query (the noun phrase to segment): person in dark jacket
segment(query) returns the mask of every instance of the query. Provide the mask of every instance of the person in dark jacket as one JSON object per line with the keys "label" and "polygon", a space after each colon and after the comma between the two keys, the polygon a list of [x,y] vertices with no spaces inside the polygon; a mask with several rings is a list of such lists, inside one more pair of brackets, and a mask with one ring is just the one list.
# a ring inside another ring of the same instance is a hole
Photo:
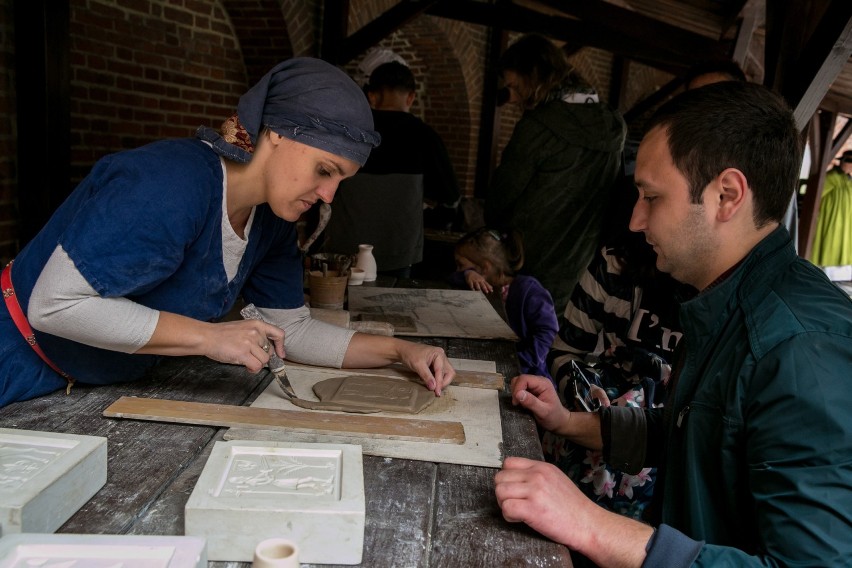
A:
{"label": "person in dark jacket", "polygon": [[511,228],[520,231],[525,242],[526,260],[524,272],[536,277],[552,295],[558,315],[563,313],[575,284],[598,248],[602,222],[609,200],[609,193],[621,169],[621,155],[626,134],[626,126],[621,116],[601,102],[594,90],[580,80],[561,50],[544,37],[533,34],[523,37],[510,46],[502,56],[499,65],[509,102],[520,106],[525,110],[503,152],[485,200],[485,220],[488,225],[503,230]]}
{"label": "person in dark jacket", "polygon": [[[680,319],[684,335],[674,363],[669,397],[663,409],[608,407],[599,412],[571,412],[562,405],[549,379],[524,374],[512,380],[512,401],[532,411],[540,425],[586,447],[601,449],[608,464],[631,473],[654,463],[660,468],[649,525],[606,511],[589,500],[554,465],[509,456],[495,479],[496,497],[506,520],[520,521],[579,552],[599,566],[847,566],[852,555],[852,392],[852,300],[814,265],[798,256],[781,221],[798,180],[802,142],[791,110],[779,96],[759,84],[722,82],[683,93],[657,111],[639,148],[635,178],[640,193],[629,227],[642,232],[657,254],[656,267],[700,292],[681,306]],[[635,433],[630,443],[619,443],[624,432]]]}
{"label": "person in dark jacket", "polygon": [[460,196],[457,180],[444,142],[434,129],[410,112],[416,96],[416,81],[410,68],[396,60],[379,65],[371,72],[366,92],[369,99],[376,131],[381,135],[383,143],[373,151],[361,170],[351,178],[344,180],[332,206],[333,213],[326,229],[325,251],[348,254],[358,251],[358,244],[367,243],[374,245],[373,253],[380,273],[401,277],[410,277],[411,267],[423,259],[424,227],[446,230],[452,225]]}

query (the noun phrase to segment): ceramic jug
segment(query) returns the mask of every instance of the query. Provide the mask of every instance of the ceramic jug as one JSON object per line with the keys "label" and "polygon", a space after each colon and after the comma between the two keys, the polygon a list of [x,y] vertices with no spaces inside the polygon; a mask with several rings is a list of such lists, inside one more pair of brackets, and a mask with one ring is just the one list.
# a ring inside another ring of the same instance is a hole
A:
{"label": "ceramic jug", "polygon": [[360,244],[356,260],[356,266],[364,271],[364,282],[370,282],[375,281],[377,277],[377,266],[375,258],[372,253],[373,245],[367,244]]}

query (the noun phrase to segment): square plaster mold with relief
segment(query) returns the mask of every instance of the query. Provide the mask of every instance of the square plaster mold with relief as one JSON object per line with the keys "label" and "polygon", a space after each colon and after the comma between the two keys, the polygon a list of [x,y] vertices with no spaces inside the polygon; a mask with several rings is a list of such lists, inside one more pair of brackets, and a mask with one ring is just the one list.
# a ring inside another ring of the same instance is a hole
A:
{"label": "square plaster mold with relief", "polygon": [[0,534],[5,535],[17,533],[52,533],[60,527],[105,484],[107,476],[107,438],[100,437],[2,428],[0,434]]}
{"label": "square plaster mold with relief", "polygon": [[206,543],[202,538],[180,536],[56,534],[14,534],[0,538],[0,568],[207,568]]}
{"label": "square plaster mold with relief", "polygon": [[185,534],[207,538],[209,560],[251,562],[257,543],[269,538],[282,537],[295,542],[299,548],[299,561],[303,563],[332,564],[359,564],[362,558],[365,520],[365,498],[361,447],[356,445],[236,441],[216,442],[185,508]]}

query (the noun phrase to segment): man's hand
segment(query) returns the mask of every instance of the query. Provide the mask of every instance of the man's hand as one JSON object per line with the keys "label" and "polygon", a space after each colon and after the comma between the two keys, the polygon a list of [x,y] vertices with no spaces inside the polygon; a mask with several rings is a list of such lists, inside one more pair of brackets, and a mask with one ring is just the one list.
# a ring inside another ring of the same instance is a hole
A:
{"label": "man's hand", "polygon": [[504,462],[503,469],[495,475],[495,495],[504,517],[508,522],[523,522],[546,537],[581,552],[599,566],[640,567],[645,558],[645,547],[653,532],[651,527],[628,518],[608,511],[588,499],[561,470],[552,464],[516,457],[507,457]]}
{"label": "man's hand", "polygon": [[537,422],[545,429],[558,434],[564,431],[571,417],[571,412],[563,406],[551,381],[547,378],[533,375],[520,375],[513,378],[510,386],[513,404],[521,406],[531,411]]}

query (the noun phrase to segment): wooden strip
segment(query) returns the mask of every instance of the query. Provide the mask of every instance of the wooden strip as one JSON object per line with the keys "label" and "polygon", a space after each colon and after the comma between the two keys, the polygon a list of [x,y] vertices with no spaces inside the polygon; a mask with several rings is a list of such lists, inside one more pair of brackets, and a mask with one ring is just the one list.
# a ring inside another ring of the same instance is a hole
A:
{"label": "wooden strip", "polygon": [[464,428],[461,422],[436,421],[320,412],[305,412],[147,398],[121,397],[103,412],[105,417],[134,419],[227,427],[272,428],[319,432],[344,436],[381,438],[439,443],[463,444],[465,440]]}
{"label": "wooden strip", "polygon": [[505,385],[504,376],[499,373],[495,373],[479,371],[456,370],[456,375],[452,383],[459,386],[463,386],[477,388],[493,389],[498,391],[503,390]]}

